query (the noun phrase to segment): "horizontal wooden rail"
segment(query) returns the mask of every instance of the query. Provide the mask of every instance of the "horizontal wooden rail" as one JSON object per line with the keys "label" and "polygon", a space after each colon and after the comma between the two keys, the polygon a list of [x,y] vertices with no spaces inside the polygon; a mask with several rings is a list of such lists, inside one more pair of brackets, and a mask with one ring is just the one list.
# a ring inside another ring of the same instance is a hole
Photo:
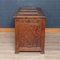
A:
{"label": "horizontal wooden rail", "polygon": [[[60,28],[45,28],[45,32],[60,32]],[[0,28],[0,32],[14,32],[15,30],[15,28]]]}

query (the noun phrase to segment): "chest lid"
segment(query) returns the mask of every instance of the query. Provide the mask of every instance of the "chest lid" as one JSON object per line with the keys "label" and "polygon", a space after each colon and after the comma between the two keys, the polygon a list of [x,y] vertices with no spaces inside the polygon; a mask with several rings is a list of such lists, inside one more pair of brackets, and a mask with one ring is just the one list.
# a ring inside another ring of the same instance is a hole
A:
{"label": "chest lid", "polygon": [[26,18],[31,17],[29,18],[34,17],[46,18],[45,17],[45,16],[41,8],[20,8],[22,9],[18,9],[15,16],[13,17],[16,18],[24,18],[22,17]]}

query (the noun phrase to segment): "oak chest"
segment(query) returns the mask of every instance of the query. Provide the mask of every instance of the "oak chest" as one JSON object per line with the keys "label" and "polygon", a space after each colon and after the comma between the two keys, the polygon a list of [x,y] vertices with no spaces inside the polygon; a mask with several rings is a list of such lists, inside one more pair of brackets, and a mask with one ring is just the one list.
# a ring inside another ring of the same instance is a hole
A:
{"label": "oak chest", "polygon": [[16,37],[15,42],[15,52],[17,53],[21,51],[31,51],[29,52],[34,51],[38,51],[36,52],[41,51],[39,52],[44,53],[44,49],[45,39],[45,17],[41,9],[39,8],[20,8],[22,9],[18,9],[18,11],[16,13],[15,18],[14,16],[15,20],[15,39]]}

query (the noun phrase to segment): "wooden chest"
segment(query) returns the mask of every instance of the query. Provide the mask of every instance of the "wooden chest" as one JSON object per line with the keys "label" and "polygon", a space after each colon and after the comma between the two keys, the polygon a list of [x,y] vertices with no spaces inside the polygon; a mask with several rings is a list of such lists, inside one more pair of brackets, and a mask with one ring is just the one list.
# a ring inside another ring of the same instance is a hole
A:
{"label": "wooden chest", "polygon": [[39,52],[44,53],[44,49],[45,37],[45,17],[41,9],[39,8],[23,8],[19,9],[16,13],[15,20],[15,39],[16,37],[15,42],[15,52],[17,53],[21,51],[38,51],[36,52],[41,51]]}

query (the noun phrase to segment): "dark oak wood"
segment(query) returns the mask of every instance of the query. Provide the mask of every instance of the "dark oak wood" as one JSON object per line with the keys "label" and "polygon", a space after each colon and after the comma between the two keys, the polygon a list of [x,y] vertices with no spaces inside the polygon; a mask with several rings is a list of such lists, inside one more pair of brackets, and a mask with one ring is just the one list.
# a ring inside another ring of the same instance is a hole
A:
{"label": "dark oak wood", "polygon": [[[44,53],[44,49],[45,39],[45,17],[41,10],[41,9],[38,8],[34,9],[30,9],[32,8],[28,9],[24,8],[26,9],[21,9],[17,11],[16,16],[14,16],[15,20],[15,38],[16,36],[15,43],[15,52],[18,53],[20,51],[41,51],[39,52]],[[32,10],[33,10],[33,11],[32,12]],[[28,11],[28,12],[27,13],[27,11]]]}

